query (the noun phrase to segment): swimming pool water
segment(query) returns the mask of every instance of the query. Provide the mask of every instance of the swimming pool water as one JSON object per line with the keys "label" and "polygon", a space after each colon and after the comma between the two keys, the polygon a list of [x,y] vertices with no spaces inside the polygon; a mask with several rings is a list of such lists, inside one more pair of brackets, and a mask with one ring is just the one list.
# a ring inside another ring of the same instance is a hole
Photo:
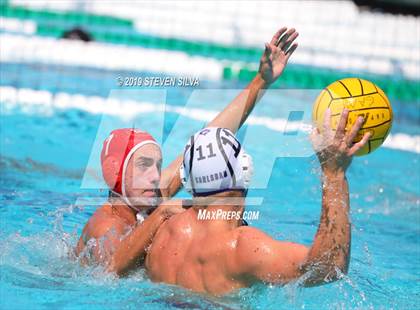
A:
{"label": "swimming pool water", "polygon": [[[406,152],[383,147],[368,156],[355,158],[348,174],[351,195],[352,239],[351,262],[348,276],[335,283],[314,288],[302,288],[295,284],[283,286],[260,285],[241,290],[223,298],[215,298],[189,292],[181,288],[150,282],[142,269],[122,280],[104,273],[100,267],[81,268],[71,257],[71,251],[84,225],[97,206],[88,202],[93,197],[105,202],[106,191],[85,186],[84,179],[87,167],[95,156],[99,157],[96,147],[103,141],[97,137],[106,119],[107,126],[119,125],[125,122],[117,116],[103,116],[75,109],[52,109],[48,111],[16,105],[12,107],[2,104],[1,128],[0,195],[1,202],[0,249],[0,309],[171,309],[175,308],[214,309],[417,309],[420,302],[420,244],[419,240],[420,202],[419,155],[413,152]],[[321,199],[318,164],[314,156],[306,157],[279,157],[275,163],[267,187],[251,190],[248,196],[264,198],[261,206],[250,206],[249,210],[260,210],[260,218],[250,223],[277,238],[311,244],[319,221]],[[164,157],[166,165],[180,152],[189,135],[203,125],[197,120],[191,119],[171,137],[172,126],[180,117],[175,112],[167,112],[164,117],[165,150]],[[244,146],[254,159],[255,169],[259,169],[276,146],[273,142],[281,134],[269,128],[257,125],[248,125],[239,135],[245,136],[247,131],[255,131],[260,138],[257,144]],[[402,103],[394,102],[395,117],[393,131],[419,134],[418,115],[403,114]],[[137,117],[135,126],[142,126],[154,133],[158,133],[162,116],[155,113],[145,113]],[[257,115],[274,117],[287,106],[279,107],[277,102],[268,100],[259,104],[254,112]],[[175,105],[185,104],[190,92],[177,89],[169,96]],[[219,110],[224,104],[202,101],[201,109]],[[209,85],[221,88],[233,85]],[[179,196],[188,196],[184,191]],[[234,85],[239,89],[245,85]]]}

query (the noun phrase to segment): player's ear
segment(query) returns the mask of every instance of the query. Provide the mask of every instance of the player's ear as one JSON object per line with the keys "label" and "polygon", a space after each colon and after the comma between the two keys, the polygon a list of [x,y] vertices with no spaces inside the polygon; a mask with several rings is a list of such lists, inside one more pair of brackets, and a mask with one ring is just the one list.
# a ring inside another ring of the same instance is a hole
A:
{"label": "player's ear", "polygon": [[110,189],[113,189],[117,187],[119,180],[119,175],[120,171],[119,162],[116,158],[112,156],[109,156],[103,161],[102,166],[102,171],[103,177]]}

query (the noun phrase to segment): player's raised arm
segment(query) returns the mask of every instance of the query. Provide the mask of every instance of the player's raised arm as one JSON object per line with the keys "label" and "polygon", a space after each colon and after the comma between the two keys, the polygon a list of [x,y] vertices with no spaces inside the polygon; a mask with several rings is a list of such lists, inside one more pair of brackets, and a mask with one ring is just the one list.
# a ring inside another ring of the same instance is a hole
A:
{"label": "player's raised arm", "polygon": [[303,275],[303,284],[309,286],[324,284],[338,279],[341,274],[347,274],[350,256],[351,228],[349,217],[349,192],[345,173],[351,162],[353,155],[366,144],[371,133],[366,133],[360,142],[352,143],[363,123],[363,118],[359,117],[350,132],[346,133],[345,128],[348,116],[348,110],[344,110],[336,132],[330,129],[330,111],[326,111],[324,129],[322,133],[315,131],[312,138],[321,166],[323,175],[322,184],[322,209],[320,223],[313,243],[310,248],[294,243],[276,241],[270,237],[256,230],[252,231],[247,227],[238,239],[238,258],[243,274],[250,274],[259,280],[274,283],[279,283],[283,284],[298,278]]}
{"label": "player's raised arm", "polygon": [[[210,122],[206,127],[220,127],[227,128],[235,133],[242,125],[252,111],[257,101],[263,94],[262,90],[268,88],[272,83],[278,79],[284,70],[290,57],[297,48],[297,44],[294,40],[299,36],[294,28],[288,29],[284,27],[277,31],[269,43],[265,43],[265,49],[260,61],[259,71],[248,86],[238,94],[229,105]],[[165,169],[162,172],[160,187],[164,197],[168,198],[175,194],[181,186],[180,180],[178,174],[179,167],[182,160],[182,153]]]}
{"label": "player's raised arm", "polygon": [[351,162],[353,155],[367,143],[371,133],[366,133],[359,142],[353,143],[359,130],[363,126],[364,119],[359,117],[349,132],[345,131],[349,112],[346,108],[342,113],[336,132],[331,129],[331,113],[328,108],[324,120],[324,126],[322,135],[318,130],[314,130],[312,137],[313,144],[320,162],[323,176],[322,183],[322,209],[319,227],[305,263],[302,268],[302,272],[309,272],[305,281],[305,285],[316,285],[335,280],[339,277],[339,273],[347,273],[349,265],[351,237],[351,227],[349,217],[349,210],[350,206],[348,184],[345,173]]}

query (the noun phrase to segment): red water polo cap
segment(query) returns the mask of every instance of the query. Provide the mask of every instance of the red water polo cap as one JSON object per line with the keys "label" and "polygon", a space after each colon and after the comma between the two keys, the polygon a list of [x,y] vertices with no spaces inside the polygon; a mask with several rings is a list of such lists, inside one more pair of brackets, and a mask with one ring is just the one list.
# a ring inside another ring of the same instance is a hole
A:
{"label": "red water polo cap", "polygon": [[146,144],[154,144],[160,147],[152,136],[147,132],[136,129],[123,128],[114,130],[104,142],[101,154],[101,162],[103,178],[111,190],[121,195],[125,196],[123,182],[127,165],[132,155],[137,149]]}

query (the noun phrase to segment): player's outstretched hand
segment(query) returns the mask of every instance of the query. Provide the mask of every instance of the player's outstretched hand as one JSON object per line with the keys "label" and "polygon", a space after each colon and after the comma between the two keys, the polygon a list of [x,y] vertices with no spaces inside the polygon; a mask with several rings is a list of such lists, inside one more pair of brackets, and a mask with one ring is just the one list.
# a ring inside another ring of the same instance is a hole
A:
{"label": "player's outstretched hand", "polygon": [[328,108],[325,113],[322,133],[316,127],[312,133],[311,138],[314,149],[316,152],[323,171],[334,173],[345,172],[350,165],[353,155],[367,143],[371,135],[370,132],[365,133],[362,139],[356,143],[353,142],[364,122],[363,117],[359,116],[357,120],[352,127],[350,131],[346,132],[345,130],[349,113],[348,109],[343,110],[336,132],[331,127],[331,112]]}
{"label": "player's outstretched hand", "polygon": [[297,43],[293,43],[298,36],[298,32],[293,28],[288,30],[287,27],[284,27],[279,30],[275,34],[270,42],[271,43],[265,43],[265,49],[260,61],[259,73],[265,81],[266,83],[270,84],[274,82],[282,73],[287,64],[290,57],[297,48]]}

